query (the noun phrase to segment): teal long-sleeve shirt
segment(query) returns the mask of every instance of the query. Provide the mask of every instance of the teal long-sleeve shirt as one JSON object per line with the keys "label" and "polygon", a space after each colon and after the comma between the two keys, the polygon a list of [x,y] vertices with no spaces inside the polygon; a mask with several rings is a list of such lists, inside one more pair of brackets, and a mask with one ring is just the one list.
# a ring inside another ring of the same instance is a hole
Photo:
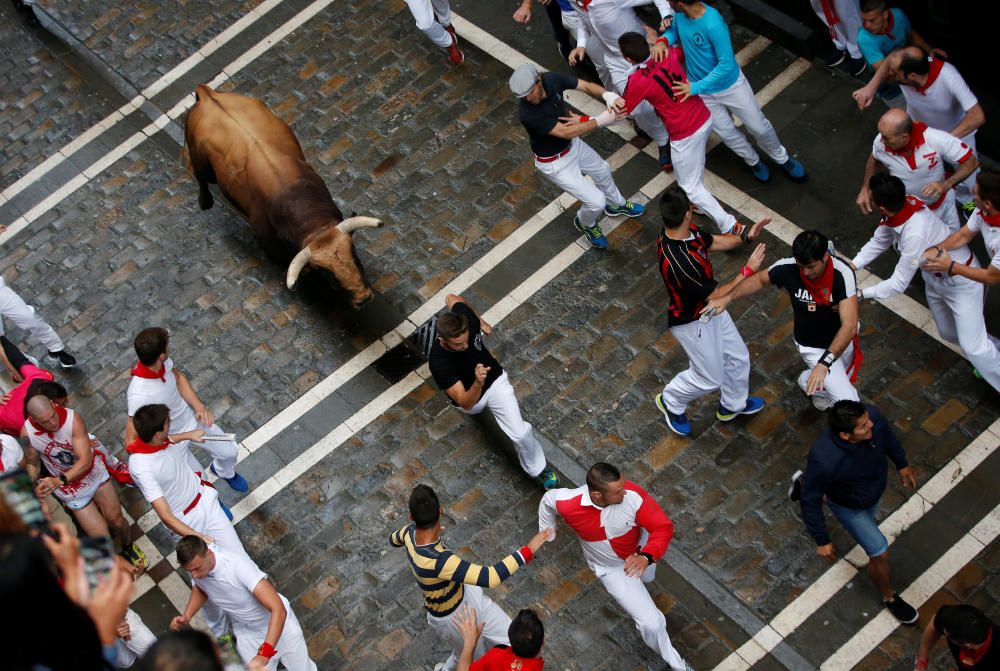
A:
{"label": "teal long-sleeve shirt", "polygon": [[672,46],[679,42],[684,52],[686,69],[691,85],[691,95],[719,93],[733,85],[739,77],[741,72],[733,51],[729,30],[722,16],[715,8],[705,5],[705,13],[697,19],[691,19],[681,12],[676,12],[672,23],[663,35]]}

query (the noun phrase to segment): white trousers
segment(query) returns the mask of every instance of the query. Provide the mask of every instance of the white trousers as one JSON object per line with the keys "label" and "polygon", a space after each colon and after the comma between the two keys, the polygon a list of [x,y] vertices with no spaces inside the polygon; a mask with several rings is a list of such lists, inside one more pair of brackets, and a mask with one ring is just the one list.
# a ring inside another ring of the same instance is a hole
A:
{"label": "white trousers", "polygon": [[700,95],[712,114],[713,128],[725,144],[750,166],[754,166],[760,161],[760,157],[743,132],[736,127],[733,117],[734,114],[742,120],[745,128],[754,136],[761,150],[778,164],[784,164],[788,159],[788,153],[781,143],[769,120],[765,117],[744,74],[741,72],[736,82],[725,90],[718,93]]}
{"label": "white trousers", "polygon": [[[277,652],[270,660],[267,667],[271,671],[277,671],[279,661],[287,671],[317,671],[317,666],[310,657],[302,629],[287,599],[281,594],[281,599],[285,606],[287,614],[283,630],[275,648]],[[260,646],[264,642],[267,632],[266,627],[261,629],[249,628],[238,622],[233,620],[233,632],[236,638],[236,650],[247,665],[255,657]]]}
{"label": "white trousers", "polygon": [[694,134],[681,140],[671,140],[670,144],[675,176],[678,184],[687,195],[690,201],[696,205],[715,222],[722,233],[729,233],[736,224],[736,218],[725,210],[717,200],[707,189],[704,184],[704,176],[707,140],[712,129],[712,122],[710,118]]}
{"label": "white trousers", "polygon": [[587,54],[594,65],[603,86],[607,90],[614,90],[615,88],[611,74],[607,66],[604,47],[599,38],[593,35],[588,38],[585,48]]}
{"label": "white trousers", "polygon": [[[204,468],[190,450],[191,446],[199,447],[209,453],[212,458],[212,466],[218,476],[225,479],[233,477],[236,472],[235,467],[237,462],[238,450],[236,443],[229,441],[206,441],[202,443],[194,443],[190,441],[181,441],[186,452],[186,459],[192,470],[196,472],[203,472]],[[220,434],[226,432],[216,424],[209,426],[204,425],[199,422],[196,426],[182,431],[188,431],[196,428],[204,430],[208,434]]]}
{"label": "white trousers", "polygon": [[689,358],[689,368],[675,376],[663,389],[663,400],[669,411],[675,414],[683,414],[690,402],[721,388],[721,404],[730,410],[743,410],[746,406],[749,390],[750,363],[748,350],[728,312],[724,310],[705,324],[698,321],[679,326],[671,327],[670,331],[679,342]]}
{"label": "white trousers", "polygon": [[[946,225],[950,232],[957,232],[961,227],[962,223],[957,212],[956,195],[956,189],[951,189],[945,193],[945,198],[937,208],[932,210]],[[916,194],[918,198],[921,195]]]}
{"label": "white trousers", "polygon": [[469,411],[457,406],[458,410],[468,415],[480,414],[484,409],[489,409],[500,427],[514,444],[521,467],[530,476],[537,476],[545,469],[546,461],[542,446],[534,435],[531,424],[523,420],[514,390],[505,371],[486,391],[475,405]]}
{"label": "white trousers", "polygon": [[[823,383],[825,390],[816,392],[815,396],[830,399],[834,402],[841,400],[859,400],[859,396],[847,373],[847,369],[853,361],[854,355],[853,341],[847,347],[840,357],[832,365]],[[809,367],[801,373],[797,381],[800,388],[805,392],[808,378],[825,350],[801,345],[795,342],[803,361]]]}
{"label": "white trousers", "polygon": [[[644,132],[651,137],[658,146],[665,146],[669,141],[668,132],[659,116],[649,102],[644,100],[634,109],[630,115]],[[625,88],[628,82],[629,67],[627,62],[623,61],[619,63],[617,57],[613,59],[607,58],[606,63],[616,92],[620,95],[624,95]]]}
{"label": "white trousers", "polygon": [[[924,276],[928,305],[940,335],[946,340],[959,345],[969,361],[993,388],[1000,391],[1000,340],[987,332],[983,313],[984,297],[984,285],[964,277],[939,277],[925,271]],[[979,266],[978,262],[972,261],[975,267]]]}
{"label": "white trousers", "polygon": [[446,49],[452,45],[452,37],[443,27],[451,24],[451,12],[448,0],[405,0],[418,28],[439,47]]}
{"label": "white trousers", "polygon": [[[579,138],[573,138],[568,154],[553,161],[543,163],[535,161],[536,168],[551,182],[580,201],[581,205],[577,215],[583,225],[587,227],[594,226],[607,203],[620,206],[624,204],[625,200],[615,183],[610,166],[600,155]],[[593,181],[586,180],[585,176],[590,177]]]}
{"label": "white trousers", "polygon": [[666,627],[665,617],[655,604],[644,583],[652,582],[655,577],[655,563],[642,574],[641,578],[628,576],[622,567],[597,567],[595,571],[606,590],[633,619],[645,644],[655,652],[674,670],[683,671],[686,667],[685,661],[672,645]]}
{"label": "white trousers", "polygon": [[444,663],[442,671],[453,671],[464,646],[463,638],[453,623],[453,617],[458,611],[467,606],[474,610],[477,623],[484,628],[473,654],[473,659],[479,658],[488,650],[497,645],[509,645],[508,630],[512,619],[496,604],[484,594],[482,588],[472,585],[465,585],[463,602],[459,609],[444,617],[436,617],[428,613],[427,620],[429,628],[441,639],[448,643],[452,649],[450,656]]}
{"label": "white trousers", "polygon": [[141,619],[139,615],[130,608],[126,610],[125,619],[129,627],[130,636],[128,640],[118,638],[115,642],[118,654],[116,666],[120,669],[130,668],[137,660],[141,658],[152,645],[156,642],[157,638]]}
{"label": "white trousers", "polygon": [[16,326],[23,330],[28,332],[38,340],[51,352],[58,352],[64,350],[65,346],[62,340],[50,325],[40,318],[33,307],[29,305],[15,292],[0,279],[0,335],[5,335],[4,320],[9,320]]}
{"label": "white trousers", "polygon": [[[973,194],[972,190],[975,183],[976,177],[980,170],[978,167],[973,173],[954,188],[956,199],[959,205],[969,202],[973,200]],[[978,155],[976,145],[976,133],[974,132],[961,138],[962,142],[968,145],[972,151],[974,155]]]}
{"label": "white trousers", "polygon": [[828,24],[820,0],[810,0],[813,10],[830,31],[830,37],[836,47],[842,51],[846,50],[852,58],[857,59],[863,57],[856,41],[858,32],[862,27],[862,22],[858,0],[830,0],[833,4],[837,15],[840,20],[838,24],[832,27]]}

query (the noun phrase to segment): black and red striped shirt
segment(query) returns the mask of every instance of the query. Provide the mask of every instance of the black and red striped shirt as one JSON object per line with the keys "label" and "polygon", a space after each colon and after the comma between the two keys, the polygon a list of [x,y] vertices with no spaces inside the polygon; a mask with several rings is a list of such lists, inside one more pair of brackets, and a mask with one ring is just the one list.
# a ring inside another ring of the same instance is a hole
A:
{"label": "black and red striped shirt", "polygon": [[705,306],[709,295],[714,291],[718,284],[714,277],[714,271],[708,256],[708,251],[712,244],[713,238],[712,233],[704,232],[692,224],[690,228],[690,235],[684,240],[676,240],[667,236],[665,230],[661,230],[657,245],[660,272],[670,297],[670,304],[668,312],[668,326],[673,327],[690,323],[698,319],[699,313]]}

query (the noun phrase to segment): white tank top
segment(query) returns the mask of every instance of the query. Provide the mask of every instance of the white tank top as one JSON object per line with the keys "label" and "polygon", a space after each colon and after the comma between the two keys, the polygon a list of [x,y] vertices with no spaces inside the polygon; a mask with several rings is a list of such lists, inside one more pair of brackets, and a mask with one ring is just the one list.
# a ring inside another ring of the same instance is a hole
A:
{"label": "white tank top", "polygon": [[[28,419],[24,423],[31,447],[38,452],[48,471],[55,476],[66,472],[76,463],[77,458],[73,450],[72,439],[75,411],[67,408],[65,420],[57,430],[50,432],[39,428]],[[60,498],[69,497],[90,487],[98,480],[102,480],[106,472],[103,462],[95,458],[89,471],[80,478],[59,488]]]}

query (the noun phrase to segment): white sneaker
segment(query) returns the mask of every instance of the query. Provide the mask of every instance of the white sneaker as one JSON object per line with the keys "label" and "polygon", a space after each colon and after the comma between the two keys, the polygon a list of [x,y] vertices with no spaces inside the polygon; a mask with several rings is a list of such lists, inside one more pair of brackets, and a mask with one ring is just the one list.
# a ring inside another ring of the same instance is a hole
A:
{"label": "white sneaker", "polygon": [[810,397],[814,408],[821,412],[826,412],[834,403],[833,398],[827,394],[822,392],[817,392]]}

